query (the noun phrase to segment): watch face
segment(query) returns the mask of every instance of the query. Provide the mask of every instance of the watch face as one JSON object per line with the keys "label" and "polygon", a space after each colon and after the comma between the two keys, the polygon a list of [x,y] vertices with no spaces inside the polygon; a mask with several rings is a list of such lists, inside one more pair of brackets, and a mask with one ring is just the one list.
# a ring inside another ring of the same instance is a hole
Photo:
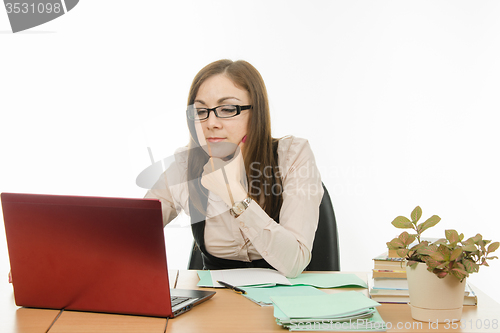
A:
{"label": "watch face", "polygon": [[248,208],[250,199],[248,198],[243,201],[239,202],[236,202],[230,210],[231,214],[237,217],[239,215],[245,211]]}
{"label": "watch face", "polygon": [[243,203],[241,202],[237,202],[239,203],[236,203],[233,209],[236,214],[241,214],[245,209],[245,207]]}

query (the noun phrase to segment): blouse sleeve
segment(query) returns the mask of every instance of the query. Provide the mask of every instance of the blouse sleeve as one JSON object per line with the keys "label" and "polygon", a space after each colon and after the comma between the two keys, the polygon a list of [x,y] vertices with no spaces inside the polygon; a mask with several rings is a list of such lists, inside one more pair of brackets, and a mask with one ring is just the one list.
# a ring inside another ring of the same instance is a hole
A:
{"label": "blouse sleeve", "polygon": [[187,200],[187,188],[186,184],[187,174],[187,149],[183,148],[177,150],[173,161],[161,175],[153,187],[146,193],[145,198],[155,198],[161,201],[163,224],[165,226],[175,218],[183,209],[183,205]]}
{"label": "blouse sleeve", "polygon": [[152,198],[159,199],[161,203],[163,222],[163,226],[165,226],[170,222],[178,215],[172,195],[168,186],[166,178],[165,173],[163,173],[155,184],[153,188],[147,191],[145,198]]}
{"label": "blouse sleeve", "polygon": [[323,189],[319,172],[316,165],[313,153],[307,140],[292,137],[284,139],[284,144],[279,150],[280,165],[283,188],[283,202],[278,223],[269,217],[265,211],[256,203],[252,201],[248,208],[237,219],[241,232],[245,234],[265,260],[281,273],[288,277],[295,277],[301,273],[311,260],[311,252],[319,216],[319,207],[323,194]]}

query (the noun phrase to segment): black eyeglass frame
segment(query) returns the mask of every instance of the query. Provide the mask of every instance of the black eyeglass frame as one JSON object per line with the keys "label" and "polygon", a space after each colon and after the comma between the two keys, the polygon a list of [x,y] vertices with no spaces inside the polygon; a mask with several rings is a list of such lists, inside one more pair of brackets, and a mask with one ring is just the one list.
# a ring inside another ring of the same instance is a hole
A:
{"label": "black eyeglass frame", "polygon": [[[205,110],[208,112],[206,117],[202,119],[195,117],[194,118],[190,116],[190,109],[186,110],[186,114],[189,120],[203,121],[209,118],[210,114],[210,112],[214,112],[217,118],[224,119],[232,118],[239,115],[242,111],[247,110],[252,108],[252,106],[250,105],[243,105],[245,106],[237,105],[222,105],[212,108],[199,108],[201,110]],[[233,115],[228,117],[220,117],[217,112],[216,109],[220,108],[225,106],[229,106],[236,107],[236,114]],[[197,108],[192,107],[192,110],[198,110],[198,108]]]}

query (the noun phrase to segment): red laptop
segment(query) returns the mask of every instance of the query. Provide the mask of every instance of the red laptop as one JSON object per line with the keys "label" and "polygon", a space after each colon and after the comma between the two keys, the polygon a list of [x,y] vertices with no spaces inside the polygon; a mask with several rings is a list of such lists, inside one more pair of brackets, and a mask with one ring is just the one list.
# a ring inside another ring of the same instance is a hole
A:
{"label": "red laptop", "polygon": [[168,276],[161,210],[159,200],[24,194],[2,193],[1,198],[13,283],[15,300],[18,306],[167,317],[173,317],[188,310],[193,306],[213,296],[214,292],[194,290],[170,290]]}

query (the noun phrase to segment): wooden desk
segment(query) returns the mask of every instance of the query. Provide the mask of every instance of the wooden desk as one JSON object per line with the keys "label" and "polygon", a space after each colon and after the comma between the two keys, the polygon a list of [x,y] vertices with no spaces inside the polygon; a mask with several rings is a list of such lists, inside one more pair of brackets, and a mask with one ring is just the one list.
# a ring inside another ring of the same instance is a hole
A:
{"label": "wooden desk", "polygon": [[37,309],[21,308],[15,305],[12,285],[7,282],[7,274],[3,274],[0,278],[4,278],[0,282],[0,332],[11,333],[11,332],[22,333],[32,333],[47,332],[49,328],[58,315],[60,311],[56,310],[45,310]]}
{"label": "wooden desk", "polygon": [[[212,289],[217,291],[216,295],[210,300],[194,308],[188,313],[168,321],[167,333],[230,332],[287,332],[276,324],[272,307],[261,307],[248,300],[244,297],[226,289]],[[476,288],[478,296],[478,306],[464,306],[462,323],[465,327],[461,328],[457,325],[449,324],[432,324],[415,321],[411,318],[411,314],[409,306],[405,304],[383,304],[377,309],[390,328],[387,332],[500,332],[500,305]],[[189,289],[195,288],[198,281],[196,271],[180,271],[176,288]],[[323,291],[330,293],[342,292],[348,290],[354,290],[363,291],[367,296],[367,290],[357,289],[323,289]],[[493,320],[497,320],[496,328],[492,327]],[[367,274],[357,274],[365,280]],[[484,328],[489,321],[490,329]]]}
{"label": "wooden desk", "polygon": [[[15,306],[11,285],[3,282],[0,285],[0,333],[63,333],[79,332],[92,333],[107,332],[142,333],[146,332],[159,333],[166,333],[213,332],[287,332],[275,323],[272,307],[260,307],[244,297],[226,289],[213,289],[218,292],[212,299],[195,307],[189,312],[173,319],[104,314],[72,311],[64,311],[20,308]],[[476,288],[479,306],[465,306],[462,321],[463,328],[442,324],[429,326],[429,324],[412,320],[409,307],[404,304],[383,304],[377,308],[390,328],[387,332],[500,332],[500,305]],[[171,286],[182,289],[195,289],[198,282],[196,271],[180,271],[178,277],[176,271],[169,271]],[[329,293],[343,292],[350,289],[322,289]],[[497,320],[496,328],[492,327],[493,320]],[[490,324],[490,329],[485,328],[487,320]],[[365,279],[367,275],[359,273],[359,276]],[[368,290],[356,289],[366,294]]]}

